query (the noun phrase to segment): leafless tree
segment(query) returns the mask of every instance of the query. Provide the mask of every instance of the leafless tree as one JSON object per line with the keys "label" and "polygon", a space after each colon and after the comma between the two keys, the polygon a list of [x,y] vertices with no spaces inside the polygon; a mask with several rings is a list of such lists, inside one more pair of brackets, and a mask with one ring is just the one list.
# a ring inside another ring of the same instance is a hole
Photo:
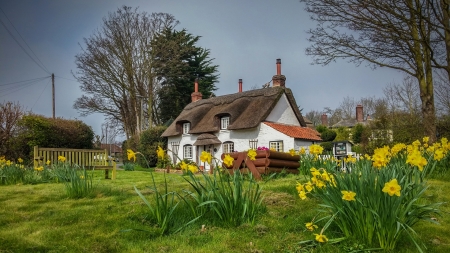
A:
{"label": "leafless tree", "polygon": [[402,111],[407,113],[411,115],[420,115],[420,101],[419,88],[417,84],[417,80],[409,76],[406,76],[401,84],[391,84],[384,88],[383,91],[390,110],[391,112]]}
{"label": "leafless tree", "polygon": [[322,113],[316,110],[312,110],[305,114],[305,118],[309,119],[313,124],[313,126],[316,126],[321,124],[321,117]]}
{"label": "leafless tree", "polygon": [[340,109],[342,113],[342,117],[345,119],[355,118],[356,110],[356,102],[354,98],[347,96],[345,97],[344,97],[340,104],[338,108]]}
{"label": "leafless tree", "polygon": [[[152,108],[154,108],[154,95],[158,86],[158,81],[152,71],[152,60],[150,55],[152,38],[159,32],[168,27],[174,27],[179,23],[172,15],[165,13],[155,13],[149,14],[124,6],[115,12],[110,13],[104,18],[102,27],[90,37],[84,39],[85,47],[81,46],[82,52],[74,56],[78,71],[73,75],[81,84],[81,90],[87,94],[77,99],[73,106],[83,115],[94,113],[102,113],[110,120],[117,120],[122,122],[124,132],[128,138],[140,132],[146,114],[148,118],[148,125],[152,126]],[[142,111],[146,108],[147,112]]]}
{"label": "leafless tree", "polygon": [[[449,21],[448,0],[425,0],[421,1],[409,0],[366,1],[352,0],[332,1],[328,0],[299,0],[307,4],[305,9],[311,14],[311,19],[317,21],[317,28],[309,30],[311,46],[305,52],[314,57],[314,63],[325,65],[338,59],[346,59],[358,65],[365,63],[373,68],[380,67],[387,67],[401,71],[415,78],[420,92],[422,117],[426,122],[425,133],[433,141],[436,137],[435,111],[433,87],[433,67],[439,67],[446,68],[450,59]],[[443,57],[447,62],[443,61]]]}
{"label": "leafless tree", "polygon": [[24,108],[18,103],[9,102],[0,103],[0,154],[6,154],[7,150],[7,144],[9,140],[17,134],[18,126],[18,122],[24,114]]}

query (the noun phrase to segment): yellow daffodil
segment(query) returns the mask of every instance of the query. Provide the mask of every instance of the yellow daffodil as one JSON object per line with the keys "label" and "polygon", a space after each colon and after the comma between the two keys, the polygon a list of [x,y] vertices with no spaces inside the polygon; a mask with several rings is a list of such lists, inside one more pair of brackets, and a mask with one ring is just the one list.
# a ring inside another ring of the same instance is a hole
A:
{"label": "yellow daffodil", "polygon": [[444,150],[440,148],[440,149],[435,150],[434,154],[433,156],[434,160],[439,161],[444,157]]}
{"label": "yellow daffodil", "polygon": [[6,166],[10,166],[12,164],[10,160],[7,160],[6,162]]}
{"label": "yellow daffodil", "polygon": [[131,160],[132,158],[135,163],[136,159],[136,154],[133,150],[129,149],[127,149],[127,156],[128,160],[132,161]]}
{"label": "yellow daffodil", "polygon": [[66,161],[66,157],[62,156],[58,156],[58,161],[65,162]]}
{"label": "yellow daffodil", "polygon": [[328,239],[325,235],[319,234],[315,234],[315,240],[321,243],[324,243],[328,241]]}
{"label": "yellow daffodil", "polygon": [[355,201],[355,199],[356,193],[351,191],[346,191],[344,190],[340,192],[343,194],[342,199],[348,201]]}
{"label": "yellow daffodil", "polygon": [[307,199],[306,192],[302,191],[299,192],[299,197],[303,200]]}
{"label": "yellow daffodil", "polygon": [[39,167],[33,168],[37,171],[42,171],[45,169],[41,166]]}
{"label": "yellow daffodil", "polygon": [[296,188],[298,192],[303,191],[304,191],[304,188],[302,184],[298,183],[297,184]]}
{"label": "yellow daffodil", "polygon": [[256,152],[254,149],[250,149],[247,153],[247,155],[250,159],[251,160],[255,160],[256,158],[257,153]]}
{"label": "yellow daffodil", "polygon": [[188,170],[192,172],[192,173],[196,173],[198,170],[197,166],[190,164],[188,166]]}
{"label": "yellow daffodil", "polygon": [[299,154],[302,155],[306,153],[306,149],[303,147],[299,150]]}
{"label": "yellow daffodil", "polygon": [[49,161],[48,159],[46,162],[46,165],[50,165],[51,163],[50,159]]}
{"label": "yellow daffodil", "polygon": [[310,231],[312,231],[317,228],[319,227],[312,222],[307,222],[309,223],[305,223],[305,227]]}
{"label": "yellow daffodil", "polygon": [[188,164],[186,164],[183,160],[180,165],[180,168],[183,170],[187,170],[188,168]]}
{"label": "yellow daffodil", "polygon": [[23,163],[23,159],[19,157],[18,160],[19,163]]}
{"label": "yellow daffodil", "polygon": [[163,149],[159,146],[158,145],[157,152],[157,157],[160,159],[164,159],[165,155],[165,153]]}
{"label": "yellow daffodil", "polygon": [[212,158],[211,153],[204,151],[201,152],[200,160],[203,162],[208,162],[206,163],[211,164],[211,162]]}
{"label": "yellow daffodil", "polygon": [[226,154],[223,160],[224,164],[228,167],[234,166],[233,165],[234,158],[232,157],[228,154]]}
{"label": "yellow daffodil", "polygon": [[320,171],[313,167],[313,168],[310,169],[310,171],[313,177],[316,177],[321,175]]}
{"label": "yellow daffodil", "polygon": [[398,184],[397,179],[392,179],[391,181],[387,182],[382,190],[384,192],[392,196],[395,194],[396,196],[400,196],[401,195],[400,190],[401,192],[401,186]]}
{"label": "yellow daffodil", "polygon": [[80,175],[80,179],[84,179],[84,176],[82,175]]}
{"label": "yellow daffodil", "polygon": [[294,149],[290,149],[289,152],[290,155],[293,156],[297,153],[295,151]]}
{"label": "yellow daffodil", "polygon": [[309,153],[311,154],[318,155],[322,154],[323,150],[323,147],[317,144],[314,144],[310,145],[309,149]]}
{"label": "yellow daffodil", "polygon": [[313,188],[313,184],[309,181],[308,182],[304,184],[304,188],[309,192],[311,192]]}

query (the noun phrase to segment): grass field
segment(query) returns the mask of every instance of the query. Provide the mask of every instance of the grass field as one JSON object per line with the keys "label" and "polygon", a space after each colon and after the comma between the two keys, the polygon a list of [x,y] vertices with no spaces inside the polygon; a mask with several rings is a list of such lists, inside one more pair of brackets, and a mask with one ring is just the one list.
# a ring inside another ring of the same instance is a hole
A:
{"label": "grass field", "polygon": [[[301,202],[295,188],[297,181],[303,181],[303,177],[292,175],[261,183],[266,209],[259,217],[254,225],[246,224],[236,227],[225,226],[211,221],[198,220],[178,233],[157,237],[154,226],[147,218],[148,209],[134,190],[135,185],[145,196],[153,193],[147,188],[151,183],[150,171],[119,171],[116,180],[104,180],[102,171],[94,171],[95,190],[89,197],[78,199],[70,199],[66,197],[63,183],[48,183],[33,185],[18,185],[0,186],[0,252],[216,252],[356,252],[369,246],[359,244],[356,238],[343,241],[337,244],[326,244],[315,247],[308,247],[298,242],[314,239],[313,233],[305,230],[305,223],[310,221],[317,213],[317,202],[311,199]],[[427,222],[420,222],[414,228],[427,247],[426,252],[450,252],[450,238],[449,195],[450,184],[449,180],[429,180],[430,187],[427,191],[425,201],[447,202],[441,206],[442,216],[435,218],[442,224],[438,225]],[[166,174],[170,190],[181,192],[185,189],[189,189],[189,185],[180,174]],[[417,252],[416,248],[406,236],[401,239],[395,252]],[[328,239],[341,237],[330,227],[327,231]],[[157,184],[163,183],[164,178],[162,173],[154,173]],[[179,224],[184,223],[183,214],[179,213]]]}

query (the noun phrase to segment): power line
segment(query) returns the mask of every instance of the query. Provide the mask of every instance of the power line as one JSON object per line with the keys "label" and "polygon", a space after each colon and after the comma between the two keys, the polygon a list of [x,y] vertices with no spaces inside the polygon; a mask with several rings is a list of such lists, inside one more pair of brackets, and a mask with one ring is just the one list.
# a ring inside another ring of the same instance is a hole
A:
{"label": "power line", "polygon": [[32,110],[33,108],[39,100],[43,93],[46,89],[50,83],[50,79],[47,83],[47,84],[41,92],[37,99],[31,108]]}
{"label": "power line", "polygon": [[43,70],[48,74],[50,74],[50,73],[46,68],[45,66],[36,55],[32,49],[29,46],[20,34],[7,16],[5,12],[0,8],[0,9],[11,24],[12,26],[22,39],[23,41],[34,55],[36,58],[40,63],[40,65],[27,51],[19,42],[12,33],[7,27],[1,19],[0,18],[0,22],[14,40],[20,47],[30,58],[33,62],[34,62]]}
{"label": "power line", "polygon": [[[1,89],[0,90],[0,97],[4,97],[8,95],[16,92],[35,84],[45,80],[45,77],[44,79],[34,80],[26,82],[24,82],[14,86],[4,87]],[[10,93],[5,93],[5,92],[9,92]]]}
{"label": "power line", "polygon": [[14,84],[26,82],[33,81],[38,81],[51,77],[49,76],[45,76],[47,77],[43,77],[32,79],[20,81],[8,83],[0,84],[0,87],[3,86],[11,85]]}
{"label": "power line", "polygon": [[60,76],[56,76],[55,74],[55,78],[56,77],[67,80],[71,81],[78,82],[77,80],[66,78]]}

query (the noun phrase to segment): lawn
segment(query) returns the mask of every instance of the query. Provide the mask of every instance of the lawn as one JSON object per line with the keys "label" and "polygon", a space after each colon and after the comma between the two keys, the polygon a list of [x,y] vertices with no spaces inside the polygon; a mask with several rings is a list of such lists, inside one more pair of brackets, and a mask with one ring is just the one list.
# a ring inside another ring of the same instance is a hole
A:
{"label": "lawn", "polygon": [[[310,221],[317,213],[318,203],[315,199],[300,200],[296,188],[296,183],[304,181],[303,176],[291,175],[274,179],[267,182],[261,181],[266,208],[253,225],[245,224],[235,227],[226,226],[210,221],[199,220],[177,233],[163,236],[156,236],[154,226],[147,217],[148,208],[134,190],[135,185],[146,197],[153,193],[147,186],[151,185],[151,176],[149,171],[118,171],[116,180],[104,180],[102,171],[94,171],[95,190],[89,197],[78,199],[70,199],[66,197],[63,183],[45,183],[33,185],[18,185],[0,186],[0,252],[216,252],[355,252],[368,246],[360,245],[356,239],[349,239],[336,244],[324,244],[317,247],[309,247],[298,242],[314,239],[314,235],[305,229],[305,223]],[[425,252],[450,252],[450,239],[449,196],[450,181],[443,180],[429,180],[430,187],[426,192],[424,201],[445,202],[441,207],[442,216],[435,217],[441,225],[420,221],[414,228],[427,248]],[[181,192],[191,187],[180,174],[165,174],[171,191]],[[406,236],[400,239],[396,252],[417,252],[416,248]],[[331,226],[327,231],[327,235],[330,239],[340,237]],[[157,184],[161,185],[164,181],[164,173],[154,173]],[[183,214],[177,214],[180,223],[184,223]]]}

